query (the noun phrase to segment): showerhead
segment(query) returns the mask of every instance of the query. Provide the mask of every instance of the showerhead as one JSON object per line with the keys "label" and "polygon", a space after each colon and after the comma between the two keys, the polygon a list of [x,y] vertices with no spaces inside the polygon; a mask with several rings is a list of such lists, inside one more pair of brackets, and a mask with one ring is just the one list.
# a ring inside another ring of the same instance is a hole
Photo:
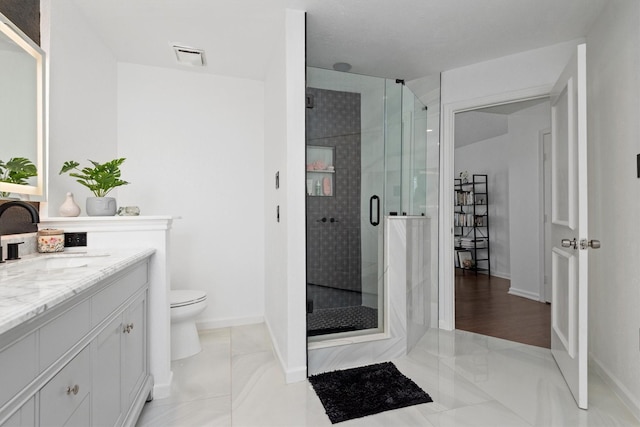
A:
{"label": "showerhead", "polygon": [[344,72],[348,72],[352,67],[351,64],[344,62],[338,62],[333,65],[333,69],[336,71]]}

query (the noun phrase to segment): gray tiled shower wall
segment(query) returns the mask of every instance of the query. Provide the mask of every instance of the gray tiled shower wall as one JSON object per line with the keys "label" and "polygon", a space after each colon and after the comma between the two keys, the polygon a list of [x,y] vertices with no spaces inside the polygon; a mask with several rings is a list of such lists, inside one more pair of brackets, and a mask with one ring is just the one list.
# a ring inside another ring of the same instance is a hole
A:
{"label": "gray tiled shower wall", "polygon": [[[311,88],[307,88],[307,95],[313,96],[313,107],[306,110],[306,144],[312,146],[333,147],[335,156],[334,192],[332,196],[307,196],[307,282],[311,284],[346,290],[355,291],[354,305],[360,305],[361,277],[360,217],[361,169],[361,158],[360,153],[361,135],[360,94]],[[336,301],[334,305],[324,297],[321,306],[316,305],[321,301],[315,301],[315,308],[326,308],[344,305]],[[334,218],[335,222],[321,222],[321,218]]]}

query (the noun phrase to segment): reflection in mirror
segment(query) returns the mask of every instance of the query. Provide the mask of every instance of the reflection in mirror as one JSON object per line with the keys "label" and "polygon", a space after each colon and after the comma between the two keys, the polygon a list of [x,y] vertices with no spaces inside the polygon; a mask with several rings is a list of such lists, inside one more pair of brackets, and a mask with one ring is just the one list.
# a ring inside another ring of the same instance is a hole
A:
{"label": "reflection in mirror", "polygon": [[36,199],[45,200],[45,179],[44,94],[44,52],[29,38],[4,16],[0,13],[0,197],[17,196],[21,194],[40,196]]}

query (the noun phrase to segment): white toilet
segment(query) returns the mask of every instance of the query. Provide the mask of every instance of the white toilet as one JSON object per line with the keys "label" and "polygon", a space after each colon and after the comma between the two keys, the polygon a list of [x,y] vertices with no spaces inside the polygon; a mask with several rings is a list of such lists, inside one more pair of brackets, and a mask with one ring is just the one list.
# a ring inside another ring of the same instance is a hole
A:
{"label": "white toilet", "polygon": [[171,319],[171,360],[175,360],[185,358],[196,354],[201,351],[201,347],[195,323],[195,319],[206,307],[206,292],[197,290],[171,290],[169,295]]}

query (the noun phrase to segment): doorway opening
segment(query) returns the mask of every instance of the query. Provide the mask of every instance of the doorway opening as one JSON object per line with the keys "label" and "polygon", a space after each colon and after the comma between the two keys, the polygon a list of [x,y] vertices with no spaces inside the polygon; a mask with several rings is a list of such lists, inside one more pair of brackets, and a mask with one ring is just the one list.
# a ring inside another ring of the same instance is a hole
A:
{"label": "doorway opening", "polygon": [[551,299],[545,285],[551,279],[545,271],[545,210],[550,206],[546,196],[545,157],[550,160],[544,146],[549,143],[551,113],[549,97],[536,98],[471,109],[455,113],[454,130],[454,155],[453,246],[455,288],[454,292],[455,328],[534,345],[550,348],[550,306],[544,303]]}

